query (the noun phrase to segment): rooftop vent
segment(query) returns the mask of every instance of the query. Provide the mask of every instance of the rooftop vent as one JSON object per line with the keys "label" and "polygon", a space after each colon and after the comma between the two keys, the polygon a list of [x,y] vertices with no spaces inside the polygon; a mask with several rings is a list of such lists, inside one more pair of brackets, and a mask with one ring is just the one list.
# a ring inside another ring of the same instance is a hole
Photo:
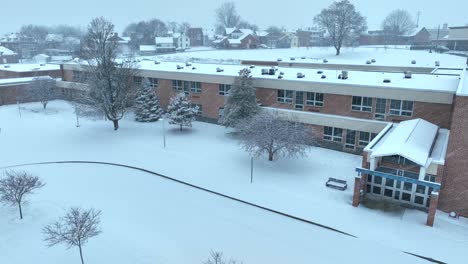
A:
{"label": "rooftop vent", "polygon": [[217,67],[216,70],[216,72],[224,72],[224,69],[223,69],[219,67]]}
{"label": "rooftop vent", "polygon": [[278,58],[277,61],[280,62],[283,60],[280,58]]}
{"label": "rooftop vent", "polygon": [[348,79],[348,71],[342,71],[341,74],[338,75],[338,79],[340,79],[344,80]]}
{"label": "rooftop vent", "polygon": [[438,67],[440,66],[440,61],[435,61],[435,66]]}
{"label": "rooftop vent", "polygon": [[284,72],[281,72],[278,74],[283,75],[284,75]]}
{"label": "rooftop vent", "polygon": [[195,70],[196,68],[197,67],[192,67],[192,70]]}
{"label": "rooftop vent", "polygon": [[374,59],[371,60],[372,63],[376,63],[376,60]]}
{"label": "rooftop vent", "polygon": [[323,63],[328,63],[328,60],[327,59],[323,59]]}
{"label": "rooftop vent", "polygon": [[160,64],[160,61],[154,61],[154,64]]}
{"label": "rooftop vent", "polygon": [[46,66],[46,64],[40,64],[41,67]]}
{"label": "rooftop vent", "polygon": [[283,79],[283,75],[278,75],[278,79]]}
{"label": "rooftop vent", "polygon": [[269,73],[269,69],[264,69],[266,68],[262,69],[261,70],[261,74],[264,75],[268,75]]}
{"label": "rooftop vent", "polygon": [[326,79],[326,75],[322,75],[321,78],[322,79]]}
{"label": "rooftop vent", "polygon": [[391,83],[391,80],[389,79],[384,79],[383,82],[386,83]]}
{"label": "rooftop vent", "polygon": [[412,72],[410,71],[405,71],[404,73],[404,77],[407,79],[411,79],[412,77]]}
{"label": "rooftop vent", "polygon": [[192,63],[190,62],[186,62],[185,64],[188,68],[188,66],[192,66]]}
{"label": "rooftop vent", "polygon": [[303,78],[306,76],[304,74],[299,72],[298,74],[297,72],[297,78]]}
{"label": "rooftop vent", "polygon": [[12,66],[8,65],[4,65],[4,68],[10,68]]}
{"label": "rooftop vent", "polygon": [[249,68],[251,68],[251,69],[256,67],[254,66],[256,65],[250,65]]}
{"label": "rooftop vent", "polygon": [[323,74],[323,72],[324,71],[321,70],[317,71],[317,74]]}
{"label": "rooftop vent", "polygon": [[371,62],[372,61],[368,60],[367,59],[366,64],[371,64]]}
{"label": "rooftop vent", "polygon": [[268,74],[271,75],[275,75],[275,71],[276,72],[274,68],[270,68],[272,69],[269,69]]}
{"label": "rooftop vent", "polygon": [[416,64],[416,60],[412,60],[411,63],[412,64]]}
{"label": "rooftop vent", "polygon": [[175,66],[177,67],[177,70],[183,69],[184,67],[179,65]]}
{"label": "rooftop vent", "polygon": [[290,60],[293,61],[295,60],[295,57],[291,57]]}
{"label": "rooftop vent", "polygon": [[304,56],[302,56],[301,59],[303,59],[303,60],[307,58]]}

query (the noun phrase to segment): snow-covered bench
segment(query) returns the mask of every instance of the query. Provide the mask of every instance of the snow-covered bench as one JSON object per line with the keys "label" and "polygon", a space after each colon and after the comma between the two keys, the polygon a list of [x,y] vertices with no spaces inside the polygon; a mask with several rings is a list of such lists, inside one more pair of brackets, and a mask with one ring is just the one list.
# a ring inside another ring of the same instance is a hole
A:
{"label": "snow-covered bench", "polygon": [[326,183],[326,187],[332,188],[344,191],[345,190],[347,189],[347,182],[344,180],[342,180],[334,178],[329,178],[327,182]]}

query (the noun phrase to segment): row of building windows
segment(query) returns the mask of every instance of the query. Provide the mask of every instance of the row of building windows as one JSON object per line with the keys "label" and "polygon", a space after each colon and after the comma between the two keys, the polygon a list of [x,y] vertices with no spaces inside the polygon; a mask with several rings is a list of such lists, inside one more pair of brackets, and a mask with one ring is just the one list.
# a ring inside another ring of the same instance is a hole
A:
{"label": "row of building windows", "polygon": [[[302,92],[296,91],[298,92],[295,92],[296,97],[295,100],[296,109],[302,109],[304,105],[304,93],[305,95],[305,104],[309,106],[312,106],[323,107],[324,103],[324,94],[322,93],[306,92]],[[294,92],[290,90],[277,90],[277,102],[290,104],[293,102]]]}
{"label": "row of building windows", "polygon": [[[343,135],[344,129],[332,127],[328,127],[324,127],[323,138],[325,140],[339,143],[343,143]],[[365,147],[378,135],[374,133],[360,131],[359,136],[357,143],[359,147]],[[355,149],[356,143],[356,137],[358,132],[354,130],[346,130],[345,144],[345,148],[350,149]]]}
{"label": "row of building windows", "polygon": [[190,92],[195,93],[201,93],[202,91],[202,87],[201,82],[186,81],[176,80],[172,80],[172,87],[173,89],[178,91],[183,92],[187,95],[189,95]]}

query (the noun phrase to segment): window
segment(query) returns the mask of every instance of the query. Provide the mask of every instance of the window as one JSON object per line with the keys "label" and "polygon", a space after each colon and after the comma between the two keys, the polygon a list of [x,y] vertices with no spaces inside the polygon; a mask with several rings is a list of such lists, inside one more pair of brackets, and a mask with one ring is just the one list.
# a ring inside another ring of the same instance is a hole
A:
{"label": "window", "polygon": [[352,99],[352,110],[357,111],[368,112],[372,112],[372,98],[368,97],[353,96]]}
{"label": "window", "polygon": [[312,106],[323,107],[324,103],[324,95],[323,93],[319,93],[307,92],[307,96],[306,103],[307,105]]}
{"label": "window", "polygon": [[178,91],[182,90],[182,81],[178,80],[173,80],[172,83],[172,87],[174,90],[178,90]]}
{"label": "window", "polygon": [[155,89],[156,88],[158,87],[158,79],[154,78],[148,78],[149,82],[151,87]]}
{"label": "window", "polygon": [[364,132],[361,131],[359,137],[359,146],[361,147],[365,147],[378,135],[374,133]]}
{"label": "window", "polygon": [[346,136],[345,147],[345,148],[350,149],[354,149],[355,147],[356,131],[352,130],[347,130]]}
{"label": "window", "polygon": [[402,165],[413,166],[417,166],[417,164],[403,157],[398,155],[393,155],[395,156],[386,156],[382,158],[382,161],[385,162]]}
{"label": "window", "polygon": [[374,118],[380,120],[385,120],[386,106],[387,99],[378,98],[376,100],[376,105]]}
{"label": "window", "polygon": [[81,71],[73,71],[73,80],[76,81],[81,81],[82,76],[83,77],[81,73]]}
{"label": "window", "polygon": [[342,142],[342,138],[343,130],[339,128],[329,127],[324,127],[324,137],[323,135],[324,140],[332,141],[337,142]]}
{"label": "window", "polygon": [[202,116],[202,109],[203,109],[201,104],[197,104],[193,103],[191,104],[192,108],[197,107],[198,109],[197,108],[197,112],[196,114],[200,116],[201,114]]}
{"label": "window", "polygon": [[302,110],[304,107],[304,92],[300,92],[298,91],[296,92],[295,105],[295,109]]}
{"label": "window", "polygon": [[189,92],[190,82],[186,81],[184,81],[183,86],[183,91],[185,95],[189,95]]}
{"label": "window", "polygon": [[202,87],[200,82],[191,82],[191,92],[196,93],[201,93]]}
{"label": "window", "polygon": [[412,116],[413,110],[413,101],[395,100],[391,100],[390,103],[390,107],[389,112],[391,115],[402,116],[408,116],[408,117]]}
{"label": "window", "polygon": [[134,76],[133,78],[133,82],[135,86],[141,86],[143,79],[142,77],[138,76]]}
{"label": "window", "polygon": [[229,94],[229,90],[231,89],[231,85],[223,84],[219,84],[219,95],[226,96],[230,95]]}
{"label": "window", "polygon": [[277,90],[277,102],[282,103],[286,103],[291,104],[293,100],[293,91],[287,90]]}

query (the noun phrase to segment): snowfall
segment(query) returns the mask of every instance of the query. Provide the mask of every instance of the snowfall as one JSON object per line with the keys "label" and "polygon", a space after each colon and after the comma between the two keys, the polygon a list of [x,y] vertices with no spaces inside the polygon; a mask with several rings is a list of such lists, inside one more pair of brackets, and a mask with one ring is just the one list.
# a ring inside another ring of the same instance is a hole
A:
{"label": "snowfall", "polygon": [[[271,163],[263,157],[253,159],[253,183],[251,183],[250,156],[240,148],[237,140],[222,126],[194,121],[193,128],[181,132],[165,120],[147,124],[134,122],[131,114],[122,120],[118,131],[113,131],[111,123],[100,119],[79,118],[80,126],[76,127],[76,118],[72,104],[62,101],[52,101],[44,112],[40,103],[0,106],[0,170],[8,166],[19,165],[16,169],[26,170],[39,176],[47,185],[29,197],[29,202],[24,208],[24,220],[19,220],[17,208],[0,205],[0,264],[14,264],[79,263],[79,254],[76,248],[67,249],[63,246],[47,247],[40,229],[64,214],[69,207],[78,206],[102,210],[101,224],[102,234],[90,240],[83,250],[85,263],[203,263],[208,257],[211,250],[222,251],[227,257],[250,263],[430,263],[424,260],[402,252],[409,252],[449,263],[465,263],[468,244],[468,219],[452,219],[442,212],[438,212],[434,228],[425,226],[427,213],[409,209],[396,212],[386,212],[361,206],[356,208],[351,205],[355,168],[361,165],[360,156],[315,147],[310,149],[306,157],[297,159],[280,159]],[[251,206],[148,173],[132,169],[108,165],[80,164],[20,165],[32,163],[57,161],[94,161],[124,164],[146,169],[207,189],[337,229],[357,237],[352,237]],[[344,192],[324,187],[329,176],[348,180],[349,188]],[[166,147],[162,146],[165,134]]]}

